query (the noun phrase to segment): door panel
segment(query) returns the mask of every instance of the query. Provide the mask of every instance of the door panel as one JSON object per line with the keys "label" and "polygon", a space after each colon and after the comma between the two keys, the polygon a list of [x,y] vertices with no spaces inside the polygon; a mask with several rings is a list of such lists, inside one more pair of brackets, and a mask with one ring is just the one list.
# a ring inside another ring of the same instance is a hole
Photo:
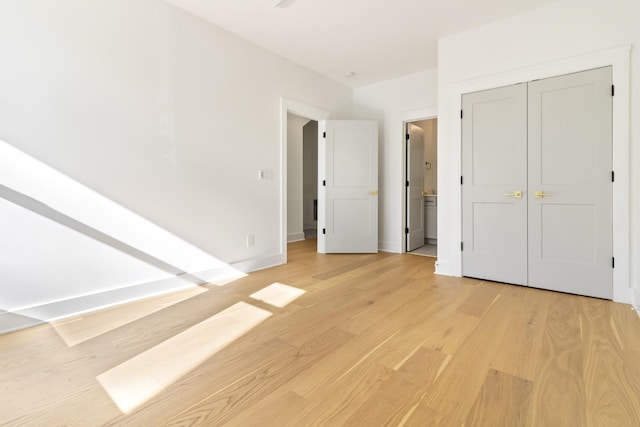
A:
{"label": "door panel", "polygon": [[378,133],[377,123],[373,121],[328,120],[320,123],[319,170],[322,176],[319,182],[319,223],[325,232],[318,235],[318,251],[322,253],[376,253],[378,246]]}
{"label": "door panel", "polygon": [[423,195],[424,177],[424,139],[423,130],[419,127],[409,123],[406,130],[409,135],[409,140],[407,146],[407,180],[409,184],[407,188],[407,202],[409,206],[407,210],[407,227],[409,230],[407,237],[406,250],[411,251],[424,245],[425,240],[424,225],[424,199]]}
{"label": "door panel", "polygon": [[[527,284],[527,209],[526,198],[527,166],[526,123],[527,119],[526,102],[526,84],[512,86],[463,95],[463,154],[462,163],[463,177],[462,196],[463,212],[462,225],[464,248],[462,255],[463,275],[523,285]],[[522,196],[516,195],[519,190]]]}
{"label": "door panel", "polygon": [[[528,95],[529,115],[529,285],[541,288],[611,299],[613,294],[612,251],[612,128],[611,67],[530,82]],[[536,197],[534,192],[544,192],[544,197]]]}

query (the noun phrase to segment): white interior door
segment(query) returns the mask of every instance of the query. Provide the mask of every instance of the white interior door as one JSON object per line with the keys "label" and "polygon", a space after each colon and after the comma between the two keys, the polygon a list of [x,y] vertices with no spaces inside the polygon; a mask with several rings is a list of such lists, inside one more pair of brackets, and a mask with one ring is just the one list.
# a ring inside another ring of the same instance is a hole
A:
{"label": "white interior door", "polygon": [[318,202],[319,216],[318,251],[322,253],[376,253],[378,249],[378,126],[376,121],[334,120],[321,121],[319,128],[319,181]]}
{"label": "white interior door", "polygon": [[527,285],[527,205],[526,201],[527,167],[527,125],[526,83],[463,95],[462,206],[463,251],[462,256],[463,275],[522,285]]}
{"label": "white interior door", "polygon": [[612,124],[611,68],[607,67],[533,82],[529,83],[529,136],[529,286],[609,299],[613,298],[612,245]]}
{"label": "white interior door", "polygon": [[411,251],[424,245],[425,240],[424,223],[424,199],[423,195],[424,175],[424,131],[419,127],[409,123],[406,130],[408,137],[406,151],[407,149],[407,177],[406,184],[407,222],[406,229],[407,233],[406,238],[406,250]]}
{"label": "white interior door", "polygon": [[571,293],[611,299],[613,295],[612,252],[612,130],[611,67],[599,69],[464,95],[463,102],[463,275]]}

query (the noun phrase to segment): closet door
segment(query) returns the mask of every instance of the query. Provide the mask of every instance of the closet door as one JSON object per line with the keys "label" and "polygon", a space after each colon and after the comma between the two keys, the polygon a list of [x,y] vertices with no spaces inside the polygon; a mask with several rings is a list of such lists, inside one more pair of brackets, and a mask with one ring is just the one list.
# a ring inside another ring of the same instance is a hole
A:
{"label": "closet door", "polygon": [[529,117],[528,129],[529,195],[528,199],[529,231],[529,286],[609,299],[613,297],[612,248],[612,126],[611,67],[607,67],[533,82],[529,83],[528,103]]}
{"label": "closet door", "polygon": [[523,285],[527,285],[527,200],[526,196],[527,174],[527,87],[525,83],[511,86],[463,95],[462,142],[462,222],[463,247],[462,258],[463,275],[467,276]]}

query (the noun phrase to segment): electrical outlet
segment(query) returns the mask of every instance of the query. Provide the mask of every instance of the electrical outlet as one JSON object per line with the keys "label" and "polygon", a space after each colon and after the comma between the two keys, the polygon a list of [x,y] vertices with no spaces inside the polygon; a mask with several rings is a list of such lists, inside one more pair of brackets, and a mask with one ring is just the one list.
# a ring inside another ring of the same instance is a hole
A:
{"label": "electrical outlet", "polygon": [[247,247],[251,247],[254,246],[255,242],[254,235],[252,234],[248,235],[247,235],[246,239],[246,243]]}

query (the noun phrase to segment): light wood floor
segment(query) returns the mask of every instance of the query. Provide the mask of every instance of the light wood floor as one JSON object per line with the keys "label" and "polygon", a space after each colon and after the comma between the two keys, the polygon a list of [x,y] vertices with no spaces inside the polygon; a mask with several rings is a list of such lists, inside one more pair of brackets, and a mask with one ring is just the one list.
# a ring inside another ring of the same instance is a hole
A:
{"label": "light wood floor", "polygon": [[[290,244],[288,265],[261,271],[221,287],[211,286],[135,303],[60,322],[0,336],[0,425],[33,426],[161,425],[258,426],[640,426],[640,319],[628,306],[601,300],[469,279],[433,276],[433,258],[394,254],[358,255],[316,255],[313,241]],[[250,297],[253,293],[276,282],[306,291],[281,309]],[[129,406],[124,414],[115,403]]]}

